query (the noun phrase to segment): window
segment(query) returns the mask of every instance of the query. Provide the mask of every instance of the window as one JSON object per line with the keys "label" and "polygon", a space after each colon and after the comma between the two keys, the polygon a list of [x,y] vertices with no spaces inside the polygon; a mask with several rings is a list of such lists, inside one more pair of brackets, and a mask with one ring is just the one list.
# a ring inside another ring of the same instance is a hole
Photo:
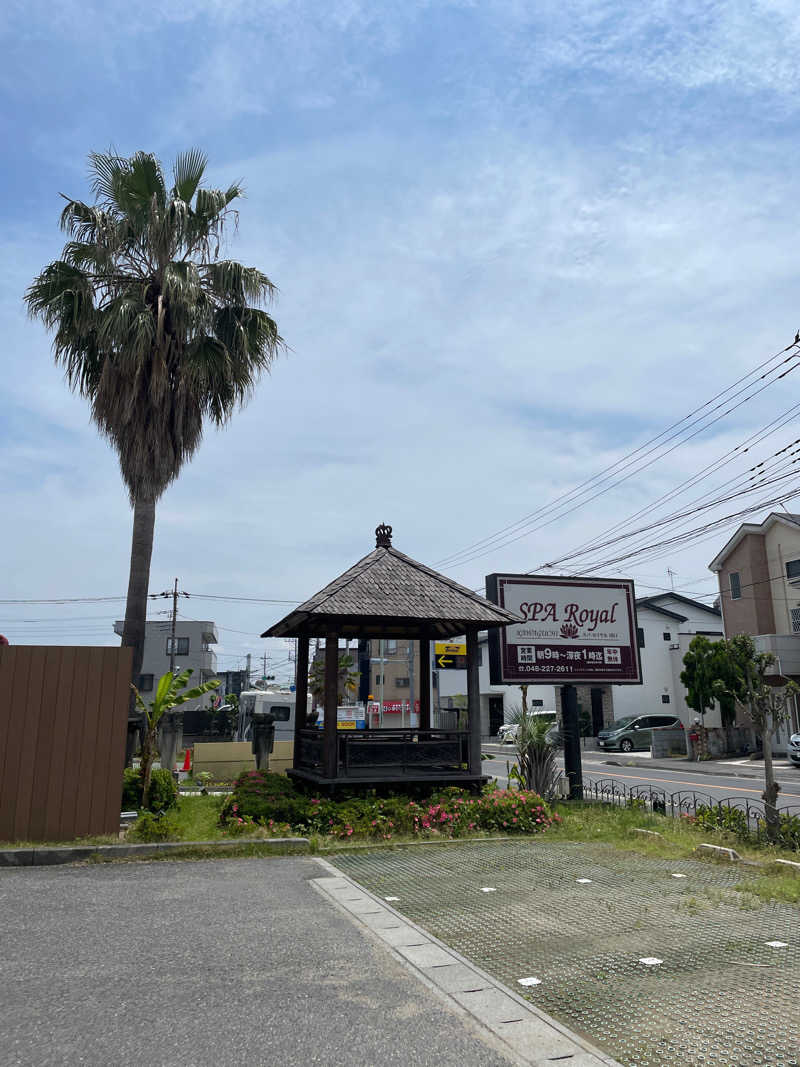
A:
{"label": "window", "polygon": [[786,576],[790,581],[794,578],[800,578],[800,559],[787,559],[786,564]]}
{"label": "window", "polygon": [[140,674],[137,687],[140,692],[152,692],[153,688],[154,676],[153,674]]}
{"label": "window", "polygon": [[410,688],[410,681],[409,677],[397,677],[395,680],[395,684],[397,688]]}
{"label": "window", "polygon": [[384,683],[385,680],[383,675],[379,674],[375,674],[375,686],[378,686]]}
{"label": "window", "polygon": [[793,633],[800,633],[800,607],[790,609],[791,620]]}
{"label": "window", "polygon": [[665,641],[671,641],[671,633],[669,632],[664,632],[663,631],[662,636]]}
{"label": "window", "polygon": [[731,600],[737,600],[741,598],[741,589],[740,576],[739,572],[731,572],[729,576]]}
{"label": "window", "polygon": [[[180,656],[185,656],[189,654],[189,637],[175,637],[175,655]],[[166,654],[169,655],[172,653],[172,643],[173,639],[170,635],[167,639],[166,650]]]}
{"label": "window", "polygon": [[397,650],[397,642],[396,638],[391,640],[386,640],[384,647],[385,652],[387,655],[392,654],[396,654]]}
{"label": "window", "polygon": [[669,704],[670,702],[670,696],[667,694],[662,694],[661,698],[661,702],[664,704]]}
{"label": "window", "polygon": [[543,707],[544,703],[543,699],[534,699],[529,702],[531,707]]}
{"label": "window", "polygon": [[640,649],[645,647],[645,636],[643,627],[637,627],[637,642]]}
{"label": "window", "polygon": [[274,716],[276,721],[286,722],[290,720],[291,710],[290,706],[280,705],[271,705],[269,711]]}
{"label": "window", "polygon": [[679,728],[681,723],[673,716],[651,716],[651,725],[655,728]]}

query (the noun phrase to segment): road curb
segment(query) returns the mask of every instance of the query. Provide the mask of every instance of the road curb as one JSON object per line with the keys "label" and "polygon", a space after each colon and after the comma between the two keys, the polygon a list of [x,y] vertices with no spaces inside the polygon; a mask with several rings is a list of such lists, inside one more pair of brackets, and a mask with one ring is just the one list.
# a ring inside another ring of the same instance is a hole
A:
{"label": "road curb", "polygon": [[94,860],[146,857],[162,854],[174,854],[196,849],[224,852],[234,849],[253,848],[266,852],[290,849],[303,852],[311,851],[309,839],[298,837],[260,840],[247,840],[163,842],[147,844],[131,844],[84,846],[52,846],[37,848],[0,849],[0,868],[55,865]]}
{"label": "road curb", "polygon": [[521,996],[343,873],[330,860],[316,859],[327,876],[311,880],[310,884],[445,1001],[454,1010],[491,1035],[507,1055],[511,1054],[518,1063],[534,1067],[556,1063],[573,1064],[577,1067],[622,1067],[617,1061]]}

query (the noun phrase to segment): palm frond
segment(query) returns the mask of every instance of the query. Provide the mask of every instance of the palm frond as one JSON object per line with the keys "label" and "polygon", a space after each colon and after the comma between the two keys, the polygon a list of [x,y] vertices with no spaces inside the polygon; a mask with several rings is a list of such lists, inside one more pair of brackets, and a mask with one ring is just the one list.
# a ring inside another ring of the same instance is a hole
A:
{"label": "palm frond", "polygon": [[97,198],[101,200],[107,207],[118,206],[116,196],[121,178],[125,174],[130,170],[130,162],[112,151],[107,153],[89,153],[89,166],[92,188]]}
{"label": "palm frond", "polygon": [[268,277],[256,268],[245,266],[235,261],[227,260],[218,260],[203,266],[204,279],[213,294],[226,303],[243,304],[256,304],[269,303],[276,291],[275,287]]}
{"label": "palm frond", "polygon": [[28,288],[25,298],[30,316],[40,318],[48,328],[66,329],[77,336],[92,323],[94,311],[93,288],[84,271],[78,267],[63,260],[50,263]]}
{"label": "palm frond", "polygon": [[190,204],[200,184],[207,165],[207,156],[198,149],[194,148],[180,154],[176,158],[173,168],[174,187],[172,193],[173,198],[181,200],[186,204]]}

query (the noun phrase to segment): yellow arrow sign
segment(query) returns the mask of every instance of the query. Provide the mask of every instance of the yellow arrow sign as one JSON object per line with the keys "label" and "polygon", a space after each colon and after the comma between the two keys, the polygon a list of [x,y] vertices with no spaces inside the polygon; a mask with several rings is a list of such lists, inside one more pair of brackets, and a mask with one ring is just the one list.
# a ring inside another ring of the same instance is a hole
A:
{"label": "yellow arrow sign", "polygon": [[465,669],[466,665],[466,644],[462,643],[454,643],[436,642],[434,651],[437,667],[441,669]]}

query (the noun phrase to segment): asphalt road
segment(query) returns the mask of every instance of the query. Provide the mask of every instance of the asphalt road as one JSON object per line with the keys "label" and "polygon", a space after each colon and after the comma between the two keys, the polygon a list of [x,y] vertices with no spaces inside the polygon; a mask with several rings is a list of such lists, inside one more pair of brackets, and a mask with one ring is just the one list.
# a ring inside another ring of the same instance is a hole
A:
{"label": "asphalt road", "polygon": [[305,858],[270,858],[184,862],[152,862],[5,869],[0,872],[0,1058],[3,1067],[105,1067],[111,1065],[211,1067],[307,1065],[413,1067],[510,1067],[510,1059],[484,1042],[484,1033],[421,983],[408,969],[308,884],[326,872],[315,861]]}
{"label": "asphalt road", "polygon": [[[625,787],[648,786],[671,793],[682,791],[694,791],[718,800],[734,797],[758,801],[764,788],[758,778],[732,777],[645,767],[618,767],[610,764],[596,752],[589,752],[582,757],[584,783],[612,779]],[[503,787],[507,784],[507,761],[514,762],[514,751],[512,746],[486,745],[484,751],[497,757],[483,762],[484,771],[495,776]],[[777,776],[782,788],[779,797],[779,808],[800,807],[800,771],[793,768],[788,771],[781,771]],[[563,758],[559,758],[559,764],[563,769]]]}

